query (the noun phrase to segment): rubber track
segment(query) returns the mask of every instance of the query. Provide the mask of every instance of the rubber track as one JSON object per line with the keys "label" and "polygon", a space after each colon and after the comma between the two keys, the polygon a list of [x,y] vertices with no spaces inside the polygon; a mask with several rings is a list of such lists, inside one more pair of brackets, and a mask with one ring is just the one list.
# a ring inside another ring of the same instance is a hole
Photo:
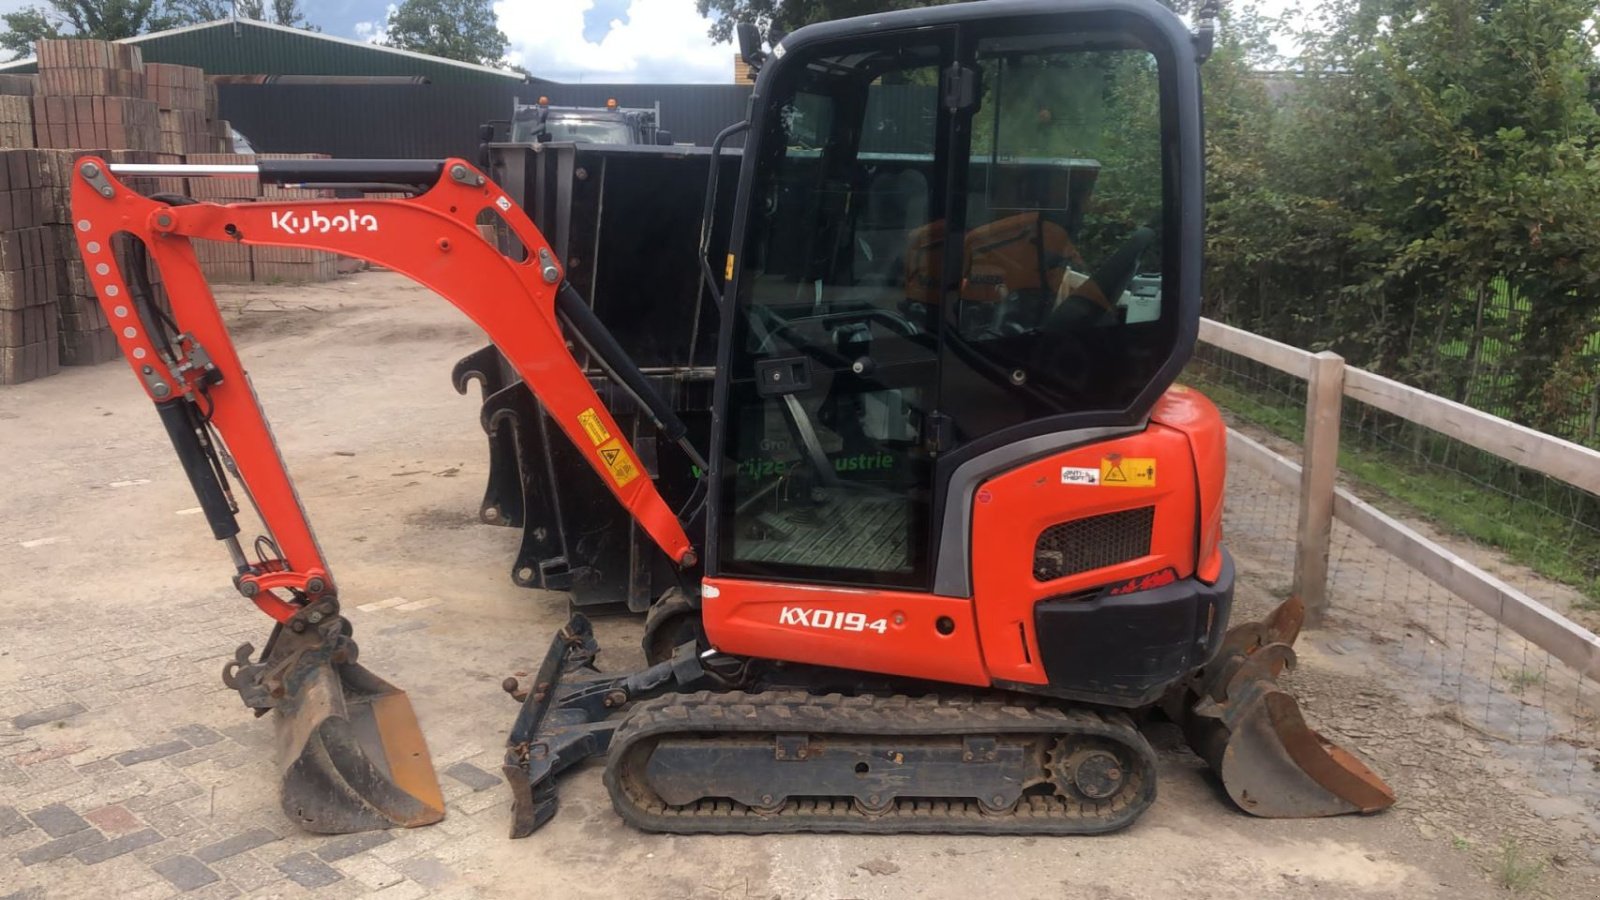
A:
{"label": "rubber track", "polygon": [[[755,694],[737,692],[674,694],[637,704],[614,735],[604,779],[618,814],[639,830],[676,833],[754,834],[806,832],[889,833],[1091,834],[1111,832],[1132,824],[1155,800],[1156,756],[1125,714],[1025,705],[997,698],[813,695],[797,691],[771,691]],[[668,805],[643,786],[639,773],[658,739],[669,737],[723,735],[745,733],[830,734],[887,737],[968,735],[1091,735],[1113,740],[1130,749],[1138,761],[1138,783],[1104,801],[1073,802],[1055,795],[1024,796],[1011,813],[982,813],[976,800],[899,799],[888,812],[870,816],[855,809],[849,799],[791,799],[776,812],[762,812],[731,800],[704,800],[682,807]]]}

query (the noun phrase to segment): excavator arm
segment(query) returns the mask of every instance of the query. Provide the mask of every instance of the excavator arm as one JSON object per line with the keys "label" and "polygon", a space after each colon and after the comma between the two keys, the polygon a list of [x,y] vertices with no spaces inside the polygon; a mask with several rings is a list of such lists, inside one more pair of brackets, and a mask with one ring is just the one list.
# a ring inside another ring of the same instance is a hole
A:
{"label": "excavator arm", "polygon": [[[667,437],[682,440],[683,426],[631,365],[616,358],[614,342],[568,284],[546,241],[525,213],[479,171],[462,160],[264,160],[253,166],[112,165],[90,156],[75,162],[72,202],[74,228],[86,269],[129,365],[158,411],[215,535],[229,550],[237,589],[279,624],[258,659],[247,643],[223,676],[258,713],[277,711],[283,806],[288,814],[310,830],[336,832],[438,821],[444,809],[425,744],[405,694],[358,665],[348,623],[339,614],[337,587],[191,244],[196,239],[323,250],[363,259],[406,275],[453,303],[488,334],[619,501],[670,558],[690,567],[698,561],[680,520],[661,495],[572,355],[560,324],[563,319],[659,420]],[[308,200],[217,205],[174,196],[146,197],[126,186],[117,176],[258,177],[267,184],[359,185],[366,190],[409,190],[408,199]],[[155,305],[145,272],[121,272],[110,248],[124,234],[140,242],[157,267],[170,295],[170,316]],[[238,478],[265,526],[252,560],[241,546],[229,472]],[[477,224],[486,209],[502,219],[525,255],[509,256],[481,236]]]}

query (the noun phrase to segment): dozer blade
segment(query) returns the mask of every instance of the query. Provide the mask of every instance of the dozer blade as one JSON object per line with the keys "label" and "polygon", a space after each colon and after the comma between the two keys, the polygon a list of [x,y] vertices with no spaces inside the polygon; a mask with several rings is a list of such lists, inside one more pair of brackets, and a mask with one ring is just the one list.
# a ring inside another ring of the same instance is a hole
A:
{"label": "dozer blade", "polygon": [[343,636],[281,656],[273,655],[247,673],[267,690],[275,717],[277,759],[281,774],[280,802],[286,816],[310,832],[333,834],[433,824],[444,818],[444,803],[432,762],[407,694],[355,662],[354,644]]}
{"label": "dozer blade", "polygon": [[1330,742],[1307,725],[1294,698],[1277,685],[1276,677],[1296,662],[1290,643],[1297,636],[1304,612],[1297,598],[1290,598],[1261,623],[1248,623],[1230,630],[1218,658],[1202,673],[1186,698],[1190,705],[1182,717],[1189,744],[1217,772],[1228,795],[1242,810],[1261,817],[1278,818],[1316,817],[1381,811],[1395,803],[1394,791],[1354,755]]}

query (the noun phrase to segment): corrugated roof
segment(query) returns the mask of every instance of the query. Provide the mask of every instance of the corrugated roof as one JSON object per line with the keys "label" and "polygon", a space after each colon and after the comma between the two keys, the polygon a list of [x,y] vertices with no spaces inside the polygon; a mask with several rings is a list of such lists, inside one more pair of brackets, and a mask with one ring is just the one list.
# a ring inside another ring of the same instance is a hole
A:
{"label": "corrugated roof", "polygon": [[[136,36],[118,41],[140,46],[146,61],[196,66],[217,75],[293,74],[298,75],[422,75],[437,83],[519,83],[529,79],[518,73],[250,19],[225,19]],[[37,71],[35,58],[0,64],[0,72],[20,73]]]}

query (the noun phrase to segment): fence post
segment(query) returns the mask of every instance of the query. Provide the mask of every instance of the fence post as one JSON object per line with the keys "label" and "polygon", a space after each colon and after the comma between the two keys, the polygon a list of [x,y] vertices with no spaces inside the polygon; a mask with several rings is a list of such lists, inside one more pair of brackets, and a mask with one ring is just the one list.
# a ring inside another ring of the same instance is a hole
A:
{"label": "fence post", "polygon": [[1340,434],[1345,365],[1342,356],[1324,350],[1312,357],[1308,382],[1293,590],[1305,605],[1308,625],[1320,624],[1329,606],[1327,584]]}

